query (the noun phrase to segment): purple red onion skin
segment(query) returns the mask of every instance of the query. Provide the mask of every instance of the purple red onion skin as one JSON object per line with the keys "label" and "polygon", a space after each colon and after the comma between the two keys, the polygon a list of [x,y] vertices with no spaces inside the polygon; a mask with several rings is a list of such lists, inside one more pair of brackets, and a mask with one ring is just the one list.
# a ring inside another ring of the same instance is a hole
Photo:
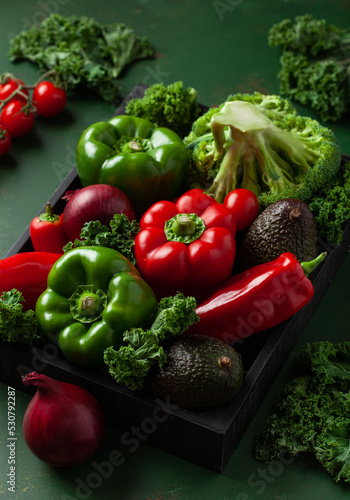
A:
{"label": "purple red onion skin", "polygon": [[27,445],[34,455],[47,464],[57,467],[69,467],[83,462],[92,456],[100,446],[104,435],[105,427],[105,414],[99,402],[92,394],[76,385],[57,381],[44,375],[34,372],[23,377],[24,385],[33,385],[37,387],[37,391],[30,402],[26,410],[23,421],[23,433]]}
{"label": "purple red onion skin", "polygon": [[63,221],[66,234],[71,241],[79,239],[80,233],[84,223],[98,220],[107,227],[115,214],[125,214],[131,220],[135,220],[135,213],[131,202],[125,194],[117,188],[113,186],[102,184],[97,184],[84,187],[73,192],[68,192],[64,199],[68,200],[63,212]]}

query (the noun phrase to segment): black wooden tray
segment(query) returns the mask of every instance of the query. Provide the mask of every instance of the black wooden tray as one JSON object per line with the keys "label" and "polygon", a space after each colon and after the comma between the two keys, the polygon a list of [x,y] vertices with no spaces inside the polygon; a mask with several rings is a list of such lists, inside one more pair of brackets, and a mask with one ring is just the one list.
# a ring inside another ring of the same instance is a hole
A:
{"label": "black wooden tray", "polygon": [[[33,394],[34,388],[24,386],[21,378],[24,374],[35,370],[62,381],[73,383],[85,388],[95,395],[103,405],[108,419],[108,425],[120,432],[120,441],[114,444],[117,450],[120,446],[130,453],[136,449],[138,439],[194,463],[219,473],[222,472],[268,391],[271,385],[302,333],[345,258],[350,244],[350,221],[345,228],[343,242],[338,248],[319,240],[319,251],[327,251],[327,258],[310,276],[315,289],[314,297],[305,307],[290,319],[272,329],[255,335],[235,347],[242,353],[246,376],[238,393],[230,404],[218,409],[196,414],[154,399],[151,395],[141,391],[133,392],[116,383],[108,376],[95,371],[82,369],[73,365],[61,356],[57,347],[52,341],[40,349],[18,345],[0,344],[0,381],[23,391]],[[74,167],[49,200],[56,214],[62,212],[65,203],[61,198],[67,190],[81,187]],[[21,252],[33,250],[31,245],[28,227],[10,249],[6,256]],[[130,98],[142,96],[147,86],[138,84],[114,114],[124,114],[125,104]],[[135,428],[139,433],[139,438],[135,435]],[[350,159],[344,156],[344,160]]]}

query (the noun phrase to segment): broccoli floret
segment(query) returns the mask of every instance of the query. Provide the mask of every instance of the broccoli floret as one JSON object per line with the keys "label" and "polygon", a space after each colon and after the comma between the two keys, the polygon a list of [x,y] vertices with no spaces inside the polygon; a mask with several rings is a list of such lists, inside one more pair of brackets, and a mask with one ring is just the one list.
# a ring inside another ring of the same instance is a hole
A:
{"label": "broccoli floret", "polygon": [[265,95],[258,92],[251,93],[253,94],[243,93],[238,93],[231,95],[229,95],[226,101],[235,101],[237,100],[249,102],[253,104],[262,112],[276,124],[283,126],[283,124],[287,116],[296,116],[297,112],[296,110],[287,99],[283,99],[278,95]]}
{"label": "broccoli floret", "polygon": [[[266,96],[256,93],[251,95],[247,94],[237,94],[231,97],[214,111],[210,110],[192,126],[192,131],[184,141],[191,153],[191,162],[190,181],[193,187],[196,182],[219,202],[233,189],[241,187],[252,190],[258,197],[262,209],[280,198],[293,197],[308,202],[318,189],[329,182],[338,172],[341,159],[340,147],[334,134],[330,129],[321,126],[316,120],[298,115],[295,109],[285,100],[277,96]],[[203,136],[198,136],[200,132],[205,132]]]}
{"label": "broccoli floret", "polygon": [[282,51],[280,60],[281,68],[278,74],[280,81],[280,92],[294,101],[312,107],[324,121],[330,120],[335,121],[350,110],[350,82],[349,78],[350,64],[349,54],[350,44],[350,28],[340,28],[333,25],[327,25],[325,19],[314,19],[312,15],[307,14],[303,16],[297,16],[294,20],[286,19],[277,24],[273,25],[268,34],[268,42],[271,47],[279,46]]}
{"label": "broccoli floret", "polygon": [[158,83],[150,86],[145,92],[144,97],[132,99],[127,104],[125,114],[147,119],[159,127],[166,127],[171,129],[177,133],[180,137],[184,137],[190,131],[192,123],[199,117],[202,111],[197,102],[197,92],[193,87],[184,88],[183,82],[178,81],[166,86],[162,83]]}

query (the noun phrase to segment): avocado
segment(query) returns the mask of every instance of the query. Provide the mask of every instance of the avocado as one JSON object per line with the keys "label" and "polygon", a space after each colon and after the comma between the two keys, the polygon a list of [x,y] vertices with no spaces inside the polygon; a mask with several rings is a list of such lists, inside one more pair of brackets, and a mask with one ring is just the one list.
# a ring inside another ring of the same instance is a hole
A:
{"label": "avocado", "polygon": [[273,260],[279,257],[282,253],[287,252],[293,253],[298,261],[303,262],[312,260],[316,257],[317,247],[317,232],[315,220],[312,212],[307,203],[296,199],[286,198],[277,201],[264,209],[252,223],[244,234],[237,253],[236,264],[239,272],[259,264],[265,263]]}
{"label": "avocado", "polygon": [[154,396],[173,404],[194,412],[198,412],[213,409],[227,404],[233,397],[241,385],[244,373],[241,355],[232,347],[216,338],[199,335],[185,334],[179,337],[174,337],[162,345],[168,360],[162,367],[158,367],[151,375],[150,386]]}

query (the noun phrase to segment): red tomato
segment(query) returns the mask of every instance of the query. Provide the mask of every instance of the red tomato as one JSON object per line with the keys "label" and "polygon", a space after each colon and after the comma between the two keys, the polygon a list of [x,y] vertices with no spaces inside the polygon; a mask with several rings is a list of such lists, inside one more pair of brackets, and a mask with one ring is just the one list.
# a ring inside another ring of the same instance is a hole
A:
{"label": "red tomato", "polygon": [[35,87],[33,92],[32,101],[38,115],[42,117],[47,118],[53,117],[62,111],[66,103],[66,92],[62,89],[55,86],[52,82],[48,81],[43,81]]}
{"label": "red tomato", "polygon": [[7,130],[0,129],[0,156],[2,156],[7,153],[7,151],[11,148],[12,142],[12,140],[10,135],[7,131]]}
{"label": "red tomato", "polygon": [[[12,93],[18,89],[19,85],[24,85],[23,81],[19,79],[10,77],[7,79],[2,83],[0,83],[0,101],[3,101],[9,97]],[[29,95],[27,90],[22,88],[21,91],[24,95],[24,96],[18,93],[15,95],[13,99],[18,99],[22,101],[23,102],[27,102],[29,98]]]}
{"label": "red tomato", "polygon": [[34,115],[32,111],[24,106],[24,104],[19,100],[17,99],[12,101],[5,105],[2,111],[0,118],[0,125],[9,132],[12,138],[17,138],[22,136],[26,134],[30,131],[34,124]]}
{"label": "red tomato", "polygon": [[241,188],[242,189],[236,189],[232,191],[226,196],[224,200],[223,205],[230,209],[235,216],[237,225],[237,231],[242,231],[248,228],[255,219],[259,212],[259,204],[257,196],[250,190]]}

